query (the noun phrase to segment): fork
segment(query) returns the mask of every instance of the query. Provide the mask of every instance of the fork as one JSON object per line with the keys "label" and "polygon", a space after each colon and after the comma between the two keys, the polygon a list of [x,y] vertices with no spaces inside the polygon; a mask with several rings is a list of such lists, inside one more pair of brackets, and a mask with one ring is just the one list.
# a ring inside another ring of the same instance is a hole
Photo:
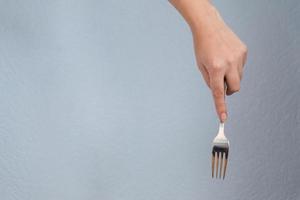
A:
{"label": "fork", "polygon": [[[216,172],[216,178],[218,178],[218,174],[219,174],[219,178],[221,178],[223,174],[223,178],[224,180],[225,176],[227,165],[229,150],[229,141],[226,137],[224,133],[224,123],[220,123],[219,128],[218,134],[217,135],[214,139],[212,145],[212,178],[214,178],[214,172]],[[220,161],[220,165],[219,167],[219,163]],[[223,167],[223,163],[224,161],[224,165]]]}

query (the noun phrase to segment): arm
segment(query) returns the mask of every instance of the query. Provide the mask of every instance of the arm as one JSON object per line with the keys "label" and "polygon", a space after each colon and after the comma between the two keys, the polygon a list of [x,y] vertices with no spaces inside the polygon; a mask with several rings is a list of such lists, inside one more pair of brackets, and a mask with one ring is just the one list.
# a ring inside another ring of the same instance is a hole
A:
{"label": "arm", "polygon": [[225,23],[222,19],[218,12],[209,0],[169,0],[181,14],[189,25],[193,34],[195,53],[198,67],[205,81],[212,93],[217,113],[221,122],[224,122],[227,118],[227,110],[225,100],[225,94],[230,95],[240,90],[240,82],[242,77],[243,67],[246,61],[247,53],[247,48]]}

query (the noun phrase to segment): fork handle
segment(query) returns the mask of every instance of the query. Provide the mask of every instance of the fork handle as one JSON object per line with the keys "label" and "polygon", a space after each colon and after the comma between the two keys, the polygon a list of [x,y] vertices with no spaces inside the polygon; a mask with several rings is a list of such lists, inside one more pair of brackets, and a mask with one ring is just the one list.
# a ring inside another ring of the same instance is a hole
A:
{"label": "fork handle", "polygon": [[219,126],[219,128],[218,135],[225,136],[224,131],[224,123],[220,123]]}

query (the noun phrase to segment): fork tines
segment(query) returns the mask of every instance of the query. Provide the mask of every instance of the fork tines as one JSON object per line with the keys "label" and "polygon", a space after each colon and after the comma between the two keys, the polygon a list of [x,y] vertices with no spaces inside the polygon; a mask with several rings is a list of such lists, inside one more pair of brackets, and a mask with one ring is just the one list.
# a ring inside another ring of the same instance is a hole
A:
{"label": "fork tines", "polygon": [[226,143],[215,143],[213,144],[212,153],[212,178],[214,178],[214,172],[216,172],[216,178],[221,178],[223,175],[223,180],[225,177],[226,172],[227,164],[229,149],[229,145]]}

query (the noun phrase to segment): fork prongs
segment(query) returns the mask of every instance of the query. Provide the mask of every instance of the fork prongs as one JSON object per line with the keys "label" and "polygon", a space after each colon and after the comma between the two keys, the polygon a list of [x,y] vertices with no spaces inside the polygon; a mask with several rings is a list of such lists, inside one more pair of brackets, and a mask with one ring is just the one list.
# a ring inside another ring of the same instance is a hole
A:
{"label": "fork prongs", "polygon": [[219,164],[218,165],[219,161],[219,152],[216,152],[217,156],[216,157],[216,178],[218,178]]}
{"label": "fork prongs", "polygon": [[228,149],[218,150],[214,149],[212,152],[212,178],[217,178],[221,179],[223,177],[224,180],[226,172],[228,160]]}
{"label": "fork prongs", "polygon": [[215,158],[215,151],[213,151],[212,154],[212,179],[214,176],[214,172]]}
{"label": "fork prongs", "polygon": [[225,152],[224,165],[223,176],[223,180],[225,177],[227,165],[228,153],[229,152]]}
{"label": "fork prongs", "polygon": [[[222,171],[223,157],[223,152],[220,152],[221,156],[220,154],[220,171],[219,178],[223,177],[222,176]],[[223,174],[224,174],[224,173],[223,172]]]}

